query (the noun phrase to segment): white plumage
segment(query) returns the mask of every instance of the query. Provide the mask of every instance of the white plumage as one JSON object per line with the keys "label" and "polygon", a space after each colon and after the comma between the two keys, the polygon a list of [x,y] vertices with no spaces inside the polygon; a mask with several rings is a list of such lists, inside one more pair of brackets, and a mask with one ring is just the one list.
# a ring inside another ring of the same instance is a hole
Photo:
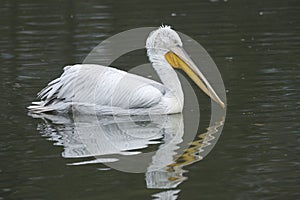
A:
{"label": "white plumage", "polygon": [[[48,86],[38,93],[38,97],[42,100],[39,102],[34,102],[28,107],[31,111],[36,113],[53,111],[58,112],[69,112],[73,110],[85,113],[92,113],[109,115],[113,114],[126,115],[165,114],[178,113],[182,112],[184,99],[181,85],[176,73],[173,68],[179,68],[180,63],[175,59],[177,59],[185,64],[182,69],[188,65],[195,65],[185,54],[181,54],[182,47],[182,43],[177,33],[168,26],[164,26],[152,32],[147,39],[146,46],[149,59],[160,78],[162,83],[157,82],[140,76],[128,73],[124,71],[109,67],[91,64],[79,64],[65,67],[62,75],[48,84]],[[186,73],[189,75],[196,75],[202,79],[199,75],[199,69],[194,70],[195,66],[191,66],[192,74]],[[204,80],[204,85],[209,91],[215,93]],[[171,52],[173,57],[168,60],[166,56],[168,52]],[[211,98],[217,98],[212,95]]]}

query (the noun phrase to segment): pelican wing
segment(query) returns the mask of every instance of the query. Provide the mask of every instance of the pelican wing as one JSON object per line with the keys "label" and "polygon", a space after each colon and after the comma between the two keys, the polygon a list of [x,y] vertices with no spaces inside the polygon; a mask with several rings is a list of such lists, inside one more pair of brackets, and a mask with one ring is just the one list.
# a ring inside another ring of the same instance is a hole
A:
{"label": "pelican wing", "polygon": [[157,105],[166,92],[167,88],[163,85],[155,81],[119,70],[114,68],[106,67],[100,65],[84,64],[82,65],[68,66],[64,68],[64,73],[58,78],[49,83],[48,86],[38,93],[38,96],[41,100],[41,102],[33,102],[34,105],[29,107],[30,109],[41,112],[48,111],[57,110],[59,111],[68,109],[71,105],[78,104],[84,106],[112,107],[124,109],[147,108]]}

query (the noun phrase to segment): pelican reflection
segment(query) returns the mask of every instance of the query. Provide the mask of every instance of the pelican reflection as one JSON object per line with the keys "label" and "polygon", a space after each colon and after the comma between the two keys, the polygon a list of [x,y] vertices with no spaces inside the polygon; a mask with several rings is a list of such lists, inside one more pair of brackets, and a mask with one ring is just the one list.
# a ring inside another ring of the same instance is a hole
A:
{"label": "pelican reflection", "polygon": [[202,159],[205,154],[205,147],[210,145],[213,140],[217,140],[218,134],[218,128],[224,124],[222,120],[214,126],[207,129],[207,132],[196,136],[194,141],[183,139],[184,131],[183,114],[167,115],[141,116],[101,116],[83,115],[65,116],[41,114],[32,116],[42,118],[44,121],[37,126],[43,136],[49,137],[57,145],[63,146],[62,157],[70,159],[73,158],[85,158],[84,161],[71,161],[70,165],[80,165],[97,163],[101,163],[111,168],[126,172],[139,173],[145,173],[146,184],[147,188],[167,189],[152,196],[156,199],[176,199],[180,190],[174,189],[185,180],[183,167]]}

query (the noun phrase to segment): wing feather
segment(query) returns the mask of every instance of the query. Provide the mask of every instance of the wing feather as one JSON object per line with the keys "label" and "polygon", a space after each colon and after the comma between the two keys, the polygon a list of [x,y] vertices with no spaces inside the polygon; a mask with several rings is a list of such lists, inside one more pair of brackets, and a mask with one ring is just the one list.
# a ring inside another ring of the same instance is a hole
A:
{"label": "wing feather", "polygon": [[51,110],[66,109],[68,104],[93,105],[108,107],[115,107],[125,109],[148,108],[157,105],[165,94],[167,89],[164,85],[155,81],[120,70],[114,68],[106,67],[100,65],[85,64],[81,65],[65,66],[64,73],[58,78],[50,82],[47,87],[42,90],[38,93],[38,97],[42,100],[38,105],[36,102],[34,108],[38,110],[40,108],[47,111]]}

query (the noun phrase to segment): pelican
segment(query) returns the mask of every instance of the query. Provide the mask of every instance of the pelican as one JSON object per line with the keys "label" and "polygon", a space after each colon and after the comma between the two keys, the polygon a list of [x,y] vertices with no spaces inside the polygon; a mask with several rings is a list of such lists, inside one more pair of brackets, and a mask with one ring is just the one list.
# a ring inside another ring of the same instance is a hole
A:
{"label": "pelican", "polygon": [[58,78],[52,81],[42,90],[38,94],[39,102],[32,102],[32,105],[28,107],[31,112],[39,113],[50,112],[67,113],[75,110],[79,112],[109,115],[115,114],[122,115],[170,114],[181,113],[183,109],[184,97],[182,87],[177,75],[174,69],[181,69],[191,78],[200,89],[223,108],[226,107],[210,84],[183,48],[183,44],[178,34],[169,26],[162,26],[150,33],[146,41],[147,56],[160,79],[161,83],[150,79],[110,67],[92,64],[78,64],[71,66],[66,66],[62,75]]}

